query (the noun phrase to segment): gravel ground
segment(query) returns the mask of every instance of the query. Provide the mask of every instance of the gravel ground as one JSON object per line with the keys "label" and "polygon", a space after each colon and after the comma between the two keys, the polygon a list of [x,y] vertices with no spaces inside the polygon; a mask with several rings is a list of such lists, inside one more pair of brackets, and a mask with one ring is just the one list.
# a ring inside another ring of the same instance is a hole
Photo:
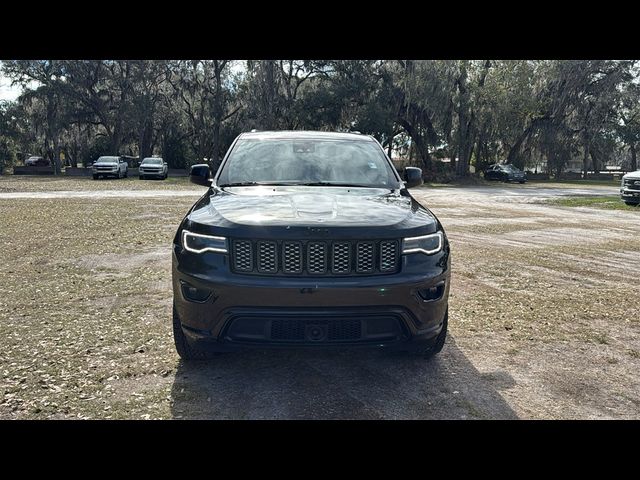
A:
{"label": "gravel ground", "polygon": [[[640,265],[640,212],[542,205],[539,201],[565,195],[612,195],[616,187],[504,185],[415,189],[414,195],[437,214],[447,230],[453,251],[449,338],[442,353],[430,362],[375,350],[340,351],[262,350],[224,355],[213,361],[186,366],[175,353],[171,333],[170,243],[180,219],[203,190],[187,183],[185,178],[170,182],[127,180],[55,179],[0,177],[0,242],[6,255],[0,266],[0,418],[171,418],[268,419],[274,418],[389,419],[547,419],[640,418],[640,285],[636,280]],[[43,197],[7,197],[1,193],[43,193]],[[66,194],[46,195],[50,192],[76,192],[76,197]]]}

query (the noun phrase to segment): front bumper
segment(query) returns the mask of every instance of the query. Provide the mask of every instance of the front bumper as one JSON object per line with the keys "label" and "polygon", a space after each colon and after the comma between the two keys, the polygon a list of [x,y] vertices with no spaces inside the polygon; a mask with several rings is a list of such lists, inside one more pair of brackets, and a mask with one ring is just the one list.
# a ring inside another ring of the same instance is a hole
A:
{"label": "front bumper", "polygon": [[640,202],[640,190],[634,190],[624,188],[620,190],[622,200],[631,201],[636,201]]}
{"label": "front bumper", "polygon": [[112,176],[119,176],[120,171],[116,169],[117,170],[92,170],[93,175]]}
{"label": "front bumper", "polygon": [[157,170],[151,171],[139,170],[139,174],[140,176],[149,177],[156,177],[160,178],[165,176],[163,171],[155,171]]}
{"label": "front bumper", "polygon": [[[383,346],[403,349],[422,348],[432,344],[441,330],[447,311],[450,280],[450,266],[447,252],[433,268],[402,268],[401,273],[377,276],[310,278],[298,278],[271,276],[239,275],[229,271],[225,255],[210,253],[195,256],[183,253],[181,248],[175,244],[173,254],[173,281],[174,303],[185,334],[192,342],[205,343],[218,350],[232,350],[251,347],[332,346]],[[206,294],[203,301],[190,300],[184,286],[193,287]],[[431,287],[437,287],[437,294],[434,299],[424,300],[420,294]],[[206,274],[193,267],[193,261],[207,265]],[[403,256],[403,267],[417,254]]]}

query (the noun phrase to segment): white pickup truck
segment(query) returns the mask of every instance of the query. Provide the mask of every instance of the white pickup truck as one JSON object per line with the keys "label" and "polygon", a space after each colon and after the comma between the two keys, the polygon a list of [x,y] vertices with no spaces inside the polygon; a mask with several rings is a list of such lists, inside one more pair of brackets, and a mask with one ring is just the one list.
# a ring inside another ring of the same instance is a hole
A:
{"label": "white pickup truck", "polygon": [[126,178],[128,175],[128,164],[122,157],[116,156],[100,156],[92,166],[92,171],[93,179],[95,180],[102,176],[103,177],[112,176],[116,178]]}
{"label": "white pickup truck", "polygon": [[144,180],[142,179],[153,177],[162,179],[166,179],[168,175],[168,167],[167,163],[163,161],[162,157],[148,157],[144,158],[139,167],[139,179]]}
{"label": "white pickup truck", "polygon": [[620,191],[622,200],[628,205],[636,205],[640,204],[640,170],[636,171],[630,172],[622,177],[621,187]]}

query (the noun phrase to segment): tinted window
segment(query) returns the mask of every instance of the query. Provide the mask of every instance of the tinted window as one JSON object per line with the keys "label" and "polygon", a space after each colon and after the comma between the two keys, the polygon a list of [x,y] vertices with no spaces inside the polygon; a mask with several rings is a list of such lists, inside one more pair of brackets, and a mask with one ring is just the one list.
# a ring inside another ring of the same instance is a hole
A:
{"label": "tinted window", "polygon": [[304,183],[327,182],[339,184],[354,184],[375,187],[397,187],[398,182],[389,163],[376,143],[369,141],[354,141],[319,139],[281,139],[240,139],[230,154],[218,180],[219,185],[237,183],[254,182],[277,183]]}

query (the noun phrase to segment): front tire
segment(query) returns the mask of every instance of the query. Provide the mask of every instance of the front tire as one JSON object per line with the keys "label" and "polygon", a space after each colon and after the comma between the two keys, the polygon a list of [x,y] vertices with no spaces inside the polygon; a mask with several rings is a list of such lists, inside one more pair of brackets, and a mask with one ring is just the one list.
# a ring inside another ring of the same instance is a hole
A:
{"label": "front tire", "polygon": [[626,201],[626,200],[623,202],[627,205],[632,206],[636,206],[640,205],[640,203],[638,202]]}
{"label": "front tire", "polygon": [[99,178],[98,175],[94,174],[95,175],[92,175],[94,180],[97,180]]}
{"label": "front tire", "polygon": [[426,360],[431,359],[443,349],[446,339],[448,327],[448,309],[443,320],[442,330],[437,337],[435,343],[431,347],[413,352],[415,356],[420,356]]}
{"label": "front tire", "polygon": [[139,180],[144,180],[144,176],[143,175],[139,175]]}
{"label": "front tire", "polygon": [[192,361],[205,360],[211,358],[213,354],[190,343],[184,334],[181,323],[174,304],[173,309],[173,331],[175,347],[178,354],[184,361]]}

